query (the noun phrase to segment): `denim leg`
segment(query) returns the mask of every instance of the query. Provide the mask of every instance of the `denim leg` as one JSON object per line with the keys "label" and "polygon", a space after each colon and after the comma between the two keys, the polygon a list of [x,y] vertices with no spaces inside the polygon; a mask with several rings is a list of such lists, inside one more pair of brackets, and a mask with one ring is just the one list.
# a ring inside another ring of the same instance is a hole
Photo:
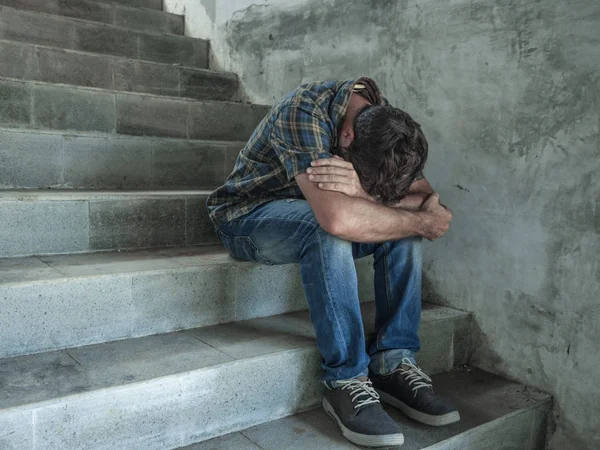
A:
{"label": "denim leg", "polygon": [[414,363],[414,355],[420,348],[418,333],[421,315],[421,290],[422,268],[421,238],[414,237],[395,241],[390,241],[378,244],[354,244],[354,251],[356,258],[370,254],[374,255],[376,309],[375,328],[375,338],[369,343],[368,352],[370,356],[370,369],[377,374],[389,373],[401,364],[403,358],[408,358]]}
{"label": "denim leg", "polygon": [[367,375],[370,360],[367,354],[358,295],[357,276],[354,263],[352,243],[345,241],[326,232],[320,227],[311,208],[305,200],[281,200],[267,203],[241,218],[232,220],[221,227],[219,234],[225,246],[234,257],[270,264],[300,263],[302,281],[309,308],[310,317],[315,330],[318,348],[322,356],[323,380],[331,385],[336,381]]}

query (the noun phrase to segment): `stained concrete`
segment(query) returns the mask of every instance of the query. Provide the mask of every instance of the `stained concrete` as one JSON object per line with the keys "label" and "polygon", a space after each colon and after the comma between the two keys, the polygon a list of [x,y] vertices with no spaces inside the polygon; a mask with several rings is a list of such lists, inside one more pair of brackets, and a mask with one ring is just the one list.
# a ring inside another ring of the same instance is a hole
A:
{"label": "stained concrete", "polygon": [[186,213],[186,220],[185,241],[186,245],[202,245],[219,243],[213,224],[208,215],[208,211],[206,207],[206,197],[200,198],[186,199],[185,209]]}
{"label": "stained concrete", "polygon": [[88,247],[89,231],[88,218],[89,214],[87,202],[83,201],[59,202],[61,201],[51,202],[46,201],[36,202],[2,201],[2,220],[0,224],[0,257],[6,257],[24,255],[85,251]]}
{"label": "stained concrete", "polygon": [[62,181],[62,168],[63,164],[62,155],[62,137],[53,135],[29,135],[20,132],[0,131],[0,188],[11,188],[41,186],[51,187],[60,185]]}
{"label": "stained concrete", "polygon": [[81,136],[77,137],[72,136],[64,138],[63,149],[63,178],[65,186],[93,189],[113,188],[122,189],[139,189],[149,187],[152,165],[152,151],[147,140],[126,138],[120,139]]}
{"label": "stained concrete", "polygon": [[179,246],[185,245],[185,200],[181,199],[134,199],[117,201],[107,200],[91,201],[89,205],[90,211],[89,221],[90,231],[90,247],[94,249],[145,248]]}
{"label": "stained concrete", "polygon": [[391,103],[408,111],[423,127],[430,144],[430,158],[425,174],[456,214],[449,235],[425,248],[425,291],[434,300],[474,312],[481,333],[477,364],[555,394],[556,428],[550,439],[550,449],[594,449],[600,447],[600,398],[591,381],[600,378],[600,363],[595,356],[600,317],[596,299],[600,288],[600,220],[598,204],[600,185],[600,22],[596,0],[529,2],[519,0],[434,2],[328,1],[298,0],[255,2],[241,0],[223,5],[217,12],[214,58],[226,69],[238,72],[251,101],[269,103],[303,82],[321,79],[344,79],[365,75],[374,77]]}
{"label": "stained concrete", "polygon": [[188,126],[189,104],[184,101],[154,97],[143,97],[126,94],[117,94],[116,100],[117,104],[117,132],[121,134],[149,136],[156,135],[178,138],[188,138]]}
{"label": "stained concrete", "polygon": [[152,184],[170,188],[183,188],[187,186],[204,187],[214,187],[220,185],[225,178],[224,163],[227,152],[232,151],[237,155],[243,147],[243,143],[222,144],[204,143],[191,141],[156,141],[152,147]]}
{"label": "stained concrete", "polygon": [[66,88],[47,85],[34,85],[33,90],[33,123],[35,128],[69,130],[113,133],[115,129],[114,93],[95,91],[81,89],[77,90],[73,89],[67,94]]}
{"label": "stained concrete", "polygon": [[5,81],[0,84],[0,98],[4,99],[0,107],[0,122],[1,126],[18,128],[21,127],[29,127],[31,123],[31,86],[20,82]]}

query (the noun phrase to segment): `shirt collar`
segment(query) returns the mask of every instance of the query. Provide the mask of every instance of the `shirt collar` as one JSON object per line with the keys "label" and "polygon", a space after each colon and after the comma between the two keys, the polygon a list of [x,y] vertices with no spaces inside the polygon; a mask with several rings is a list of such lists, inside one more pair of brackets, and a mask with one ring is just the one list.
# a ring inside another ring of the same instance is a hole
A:
{"label": "shirt collar", "polygon": [[339,82],[339,87],[332,103],[332,107],[330,112],[330,116],[335,126],[335,144],[337,147],[338,139],[337,133],[342,123],[343,119],[347,111],[350,99],[353,89],[356,84],[362,84],[367,85],[374,94],[376,101],[374,104],[378,105],[382,104],[382,95],[380,90],[374,80],[368,77],[361,77],[357,79]]}

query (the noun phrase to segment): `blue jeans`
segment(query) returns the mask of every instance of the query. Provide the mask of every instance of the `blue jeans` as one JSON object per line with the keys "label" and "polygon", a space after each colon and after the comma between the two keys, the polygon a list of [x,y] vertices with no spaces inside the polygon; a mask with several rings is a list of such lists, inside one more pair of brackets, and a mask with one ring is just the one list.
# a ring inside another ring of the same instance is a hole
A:
{"label": "blue jeans", "polygon": [[[336,381],[367,375],[369,369],[380,374],[391,373],[406,356],[414,362],[414,354],[420,347],[418,334],[421,312],[421,273],[422,269],[421,238],[411,238],[374,244],[362,244],[349,242],[325,232],[318,223],[307,201],[298,199],[272,201],[239,218],[223,224],[217,233],[226,248],[234,258],[254,261],[271,265],[275,264],[300,263],[302,281],[309,308],[310,317],[316,333],[317,346],[322,356],[323,381],[333,387]],[[374,254],[376,316],[375,321],[376,337],[366,346],[358,295],[357,276],[353,259]]]}

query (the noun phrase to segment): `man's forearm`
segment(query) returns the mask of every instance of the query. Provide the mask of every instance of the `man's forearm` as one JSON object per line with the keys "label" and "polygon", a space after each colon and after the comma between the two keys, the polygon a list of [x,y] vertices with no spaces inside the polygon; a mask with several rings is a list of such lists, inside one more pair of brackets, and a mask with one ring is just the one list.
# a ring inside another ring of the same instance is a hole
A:
{"label": "man's forearm", "polygon": [[413,236],[420,236],[421,232],[423,216],[420,212],[403,209],[388,207],[362,199],[346,197],[338,206],[340,226],[336,227],[335,234],[344,239],[355,242],[369,243],[400,239]]}
{"label": "man's forearm", "polygon": [[353,197],[337,192],[323,191],[307,178],[307,174],[300,174],[295,178],[298,184],[313,211],[320,226],[329,233],[353,242],[381,242],[389,240],[396,240],[412,236],[423,236],[428,223],[427,214],[421,211],[410,211],[387,207],[363,198]]}
{"label": "man's forearm", "polygon": [[401,200],[390,206],[397,209],[402,209],[410,211],[418,211],[429,196],[431,194],[421,193],[411,193],[413,194],[408,194]]}

